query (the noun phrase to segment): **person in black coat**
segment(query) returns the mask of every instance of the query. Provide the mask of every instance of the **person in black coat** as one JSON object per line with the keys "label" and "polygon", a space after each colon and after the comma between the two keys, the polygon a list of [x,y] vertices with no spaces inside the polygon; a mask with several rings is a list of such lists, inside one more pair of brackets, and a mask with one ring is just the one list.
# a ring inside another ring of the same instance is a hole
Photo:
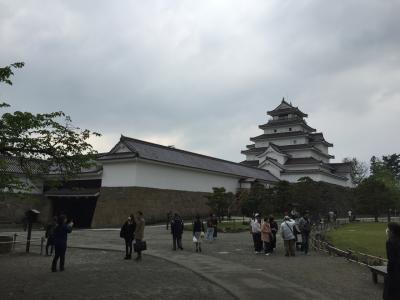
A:
{"label": "person in black coat", "polygon": [[131,214],[123,225],[120,232],[120,237],[124,238],[125,242],[126,250],[126,255],[124,259],[131,259],[132,253],[132,245],[134,238],[134,234],[136,227],[136,225],[133,214]]}
{"label": "person in black coat", "polygon": [[387,274],[384,281],[384,289],[383,300],[396,300],[400,299],[400,224],[392,222],[388,224],[387,232],[388,234],[388,239],[386,243],[386,248],[388,261],[387,268]]}
{"label": "person in black coat", "polygon": [[54,230],[54,236],[55,254],[54,258],[52,262],[52,271],[55,272],[57,271],[57,267],[58,259],[60,259],[60,271],[64,271],[65,255],[67,247],[67,239],[68,233],[72,233],[73,222],[66,224],[67,220],[66,215],[60,215],[57,221],[57,225]]}
{"label": "person in black coat", "polygon": [[174,217],[171,222],[171,232],[173,239],[173,250],[176,250],[177,246],[178,246],[179,249],[183,250],[182,243],[182,236],[184,228],[184,224],[180,216],[176,213],[175,212]]}
{"label": "person in black coat", "polygon": [[276,237],[278,230],[278,225],[276,221],[274,220],[274,216],[270,215],[268,220],[270,225],[272,237],[271,242],[271,254],[276,247]]}

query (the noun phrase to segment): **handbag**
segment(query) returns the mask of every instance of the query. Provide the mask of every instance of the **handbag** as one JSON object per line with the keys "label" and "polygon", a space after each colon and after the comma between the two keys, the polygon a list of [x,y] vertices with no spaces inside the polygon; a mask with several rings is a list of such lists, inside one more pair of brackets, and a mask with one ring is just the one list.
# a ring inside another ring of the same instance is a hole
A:
{"label": "handbag", "polygon": [[137,252],[147,250],[147,246],[146,241],[136,241],[134,245],[134,251]]}

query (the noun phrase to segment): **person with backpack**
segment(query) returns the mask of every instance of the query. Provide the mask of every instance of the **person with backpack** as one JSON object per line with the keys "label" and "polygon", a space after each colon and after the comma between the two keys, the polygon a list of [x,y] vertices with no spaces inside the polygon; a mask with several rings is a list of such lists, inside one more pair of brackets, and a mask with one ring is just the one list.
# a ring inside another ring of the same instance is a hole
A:
{"label": "person with backpack", "polygon": [[386,252],[388,260],[387,267],[387,274],[384,280],[384,287],[383,300],[396,300],[400,299],[400,235],[400,224],[393,222],[388,223],[387,232],[388,239],[386,243]]}
{"label": "person with backpack", "polygon": [[[54,246],[54,230],[57,225],[57,219],[56,215],[53,219],[53,222],[49,223],[46,227],[46,229],[45,236],[47,240],[46,243],[46,256],[51,256],[53,252]],[[49,252],[49,247],[50,249],[50,255]]]}
{"label": "person with backpack", "polygon": [[309,247],[309,239],[311,231],[312,225],[309,217],[309,213],[307,210],[303,215],[303,216],[299,221],[299,228],[301,233],[302,239],[302,251],[303,249],[305,255],[308,255]]}
{"label": "person with backpack", "polygon": [[120,237],[124,239],[125,241],[126,255],[124,259],[129,260],[127,259],[131,259],[132,255],[132,245],[134,238],[134,234],[136,227],[136,225],[133,214],[131,214],[121,228],[120,233]]}
{"label": "person with backpack", "polygon": [[173,218],[171,222],[171,232],[173,240],[173,250],[176,251],[177,247],[177,245],[179,249],[183,250],[182,243],[182,236],[184,228],[184,224],[180,216],[176,213],[175,213]]}
{"label": "person with backpack", "polygon": [[294,227],[296,222],[288,216],[285,216],[283,222],[282,222],[280,227],[282,239],[284,240],[285,256],[295,256],[295,242]]}

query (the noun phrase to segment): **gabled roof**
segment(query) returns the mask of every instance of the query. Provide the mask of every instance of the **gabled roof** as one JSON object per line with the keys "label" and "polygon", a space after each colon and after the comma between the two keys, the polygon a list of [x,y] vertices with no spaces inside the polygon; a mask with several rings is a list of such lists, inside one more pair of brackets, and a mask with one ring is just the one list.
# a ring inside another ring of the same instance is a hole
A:
{"label": "gabled roof", "polygon": [[329,163],[329,165],[333,168],[335,173],[351,173],[352,171],[352,166],[351,162],[345,162],[343,163]]}
{"label": "gabled roof", "polygon": [[276,182],[279,180],[266,170],[250,167],[237,163],[216,158],[191,152],[165,146],[127,137],[123,136],[122,135],[119,143],[123,143],[128,149],[132,149],[130,153],[120,153],[116,152],[108,154],[98,159],[104,161],[118,159],[135,158],[163,163],[198,169],[227,174],[246,178],[250,177],[269,182]]}
{"label": "gabled roof", "polygon": [[283,98],[281,104],[277,106],[274,110],[270,111],[267,112],[267,114],[271,116],[275,116],[287,114],[294,114],[303,117],[307,117],[308,115],[299,110],[297,106],[296,108],[284,100],[286,99]]}

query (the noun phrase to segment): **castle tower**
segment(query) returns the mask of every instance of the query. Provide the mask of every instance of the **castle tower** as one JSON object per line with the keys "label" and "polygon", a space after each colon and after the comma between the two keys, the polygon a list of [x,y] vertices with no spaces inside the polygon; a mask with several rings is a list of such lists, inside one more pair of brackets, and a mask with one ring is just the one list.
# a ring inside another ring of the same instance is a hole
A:
{"label": "castle tower", "polygon": [[282,180],[286,180],[290,182],[296,182],[303,177],[309,177],[316,181],[323,181],[343,186],[353,186],[350,174],[352,166],[348,163],[330,163],[330,159],[335,157],[329,153],[329,149],[334,145],[326,141],[322,133],[309,126],[305,120],[308,116],[298,108],[287,102],[283,99],[281,103],[274,109],[266,113],[271,117],[266,124],[259,125],[259,128],[263,130],[263,134],[249,139],[254,143],[246,146],[246,150],[240,152],[246,156],[246,160],[240,163],[249,166],[256,167],[268,170],[274,175]]}

